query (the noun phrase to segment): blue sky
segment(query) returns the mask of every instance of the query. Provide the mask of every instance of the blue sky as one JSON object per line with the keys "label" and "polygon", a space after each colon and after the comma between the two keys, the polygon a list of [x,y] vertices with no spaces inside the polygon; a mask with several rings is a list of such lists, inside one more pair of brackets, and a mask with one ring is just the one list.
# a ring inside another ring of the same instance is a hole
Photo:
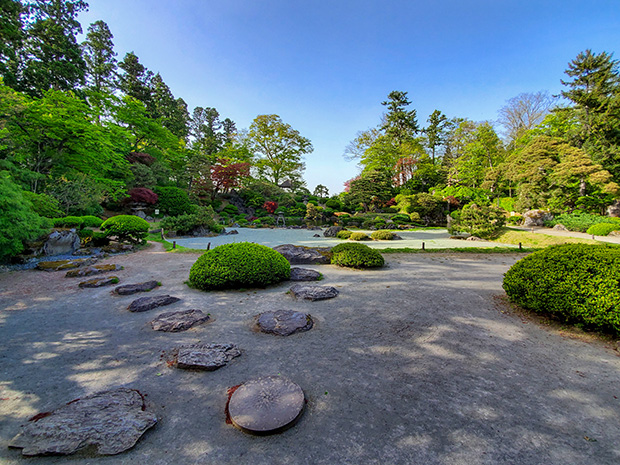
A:
{"label": "blue sky", "polygon": [[620,0],[423,0],[303,0],[89,0],[90,10],[79,17],[85,32],[89,24],[100,19],[110,26],[119,60],[131,50],[149,70],[160,73],[175,95],[187,101],[190,113],[195,106],[215,107],[223,118],[230,117],[239,129],[248,127],[258,114],[276,114],[312,141],[315,151],[305,157],[306,169],[304,176],[311,191],[318,183],[328,186],[331,195],[343,191],[343,182],[359,173],[356,163],[342,159],[344,148],[357,132],[377,125],[384,108],[381,104],[391,90],[407,91],[422,126],[435,108],[450,117],[465,117],[476,121],[493,120],[507,100],[523,92],[547,91],[558,94],[568,62],[584,49],[620,53]]}

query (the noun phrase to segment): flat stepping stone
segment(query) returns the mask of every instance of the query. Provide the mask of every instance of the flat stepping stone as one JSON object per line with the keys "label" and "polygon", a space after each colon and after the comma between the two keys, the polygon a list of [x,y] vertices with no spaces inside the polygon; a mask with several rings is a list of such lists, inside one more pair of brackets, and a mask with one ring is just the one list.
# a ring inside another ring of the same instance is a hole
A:
{"label": "flat stepping stone", "polygon": [[205,323],[211,319],[210,315],[204,313],[200,310],[196,309],[191,309],[183,311],[163,313],[153,320],[151,322],[152,330],[168,332],[178,332],[187,330],[194,326]]}
{"label": "flat stepping stone", "polygon": [[115,276],[107,276],[109,277],[98,278],[94,278],[87,281],[80,282],[78,286],[81,288],[96,288],[119,283],[119,278]]}
{"label": "flat stepping stone", "polygon": [[231,395],[228,406],[228,411],[231,422],[237,427],[246,432],[257,434],[266,434],[279,432],[294,424],[304,410],[305,396],[300,386],[281,376],[268,376],[250,380],[238,387]]}
{"label": "flat stepping stone", "polygon": [[159,286],[161,284],[155,280],[141,283],[134,284],[130,284],[119,286],[113,290],[114,292],[120,295],[131,295],[140,292],[147,292]]}
{"label": "flat stepping stone", "polygon": [[90,265],[95,263],[96,259],[90,258],[85,258],[81,259],[61,260],[46,261],[42,261],[37,264],[36,268],[40,270],[47,271],[58,271],[70,269],[77,268],[84,265]]}
{"label": "flat stepping stone", "polygon": [[68,271],[64,276],[70,278],[73,277],[83,277],[101,274],[103,273],[122,270],[124,267],[113,264],[107,265],[97,265],[80,268]]}
{"label": "flat stepping stone", "polygon": [[235,344],[194,344],[179,347],[176,351],[176,367],[186,369],[197,369],[209,371],[213,371],[222,367],[229,363],[233,359],[241,355],[241,352]]}
{"label": "flat stepping stone", "polygon": [[291,274],[290,281],[317,281],[321,279],[322,274],[317,271],[309,269],[294,267],[296,268],[291,268]]}
{"label": "flat stepping stone", "polygon": [[135,300],[129,305],[128,310],[131,312],[142,312],[151,310],[158,307],[168,305],[176,302],[180,300],[179,298],[168,295],[159,295],[161,296],[147,297],[142,297]]}
{"label": "flat stepping stone", "polygon": [[310,285],[296,284],[290,288],[290,291],[295,297],[313,301],[329,299],[336,297],[339,293],[339,291],[333,287],[329,286]]}
{"label": "flat stepping stone", "polygon": [[274,311],[265,312],[255,316],[255,327],[262,332],[283,336],[287,336],[299,332],[309,331],[313,326],[313,321],[310,315],[305,313],[289,310],[278,310]]}
{"label": "flat stepping stone", "polygon": [[70,402],[54,411],[39,414],[32,418],[12,440],[9,447],[22,449],[23,456],[59,454],[70,454],[88,446],[95,446],[99,454],[112,455],[120,453],[134,446],[144,432],[157,423],[157,418],[154,413],[148,411],[142,394],[136,390],[120,388],[115,390],[102,392]]}

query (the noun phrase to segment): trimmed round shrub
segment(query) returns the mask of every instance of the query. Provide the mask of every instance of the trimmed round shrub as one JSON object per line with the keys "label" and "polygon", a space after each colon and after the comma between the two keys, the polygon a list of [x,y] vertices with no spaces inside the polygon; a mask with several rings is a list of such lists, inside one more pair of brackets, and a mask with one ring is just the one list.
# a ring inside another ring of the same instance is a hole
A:
{"label": "trimmed round shrub", "polygon": [[599,223],[589,227],[587,230],[587,234],[598,236],[606,236],[612,231],[620,230],[620,224],[606,223]]}
{"label": "trimmed round shrub", "polygon": [[184,214],[190,214],[195,213],[196,207],[190,202],[187,192],[181,189],[173,186],[169,186],[165,187],[156,187],[154,190],[158,197],[156,207],[164,214],[172,216],[176,216]]}
{"label": "trimmed round shrub", "polygon": [[66,217],[53,219],[53,223],[54,227],[76,228],[81,229],[84,225],[83,226],[84,221],[82,217],[74,216],[68,216]]}
{"label": "trimmed round shrub", "polygon": [[108,219],[101,225],[101,229],[105,231],[108,237],[116,237],[119,242],[127,241],[129,242],[138,243],[143,242],[147,235],[149,228],[149,224],[146,220],[134,215],[118,215]]}
{"label": "trimmed round shrub", "polygon": [[337,245],[331,249],[332,255],[331,263],[339,266],[357,268],[378,268],[384,266],[384,258],[379,252],[363,244],[355,243],[343,243]]}
{"label": "trimmed round shrub", "polygon": [[349,236],[349,240],[357,241],[370,240],[370,237],[366,234],[362,232],[354,232]]}
{"label": "trimmed round shrub", "polygon": [[374,240],[394,240],[395,236],[396,235],[392,232],[387,230],[379,230],[372,233],[371,234],[371,238]]}
{"label": "trimmed round shrub", "polygon": [[86,215],[88,216],[83,216],[81,217],[82,221],[82,227],[98,228],[102,225],[103,221],[103,220],[98,217],[91,215]]}
{"label": "trimmed round shrub", "polygon": [[337,238],[346,240],[347,238],[348,240],[352,233],[352,232],[348,230],[340,230],[336,235]]}
{"label": "trimmed round shrub", "polygon": [[565,322],[580,324],[593,328],[620,332],[620,247],[610,245],[567,244],[550,247],[532,254],[515,263],[504,276],[503,287],[511,300],[525,308],[540,313],[550,313]]}
{"label": "trimmed round shrub", "polygon": [[283,255],[268,247],[263,245],[245,242],[220,245],[210,250],[199,257],[190,270],[189,281],[190,286],[203,290],[228,289],[251,287],[264,287],[290,278],[290,264]]}

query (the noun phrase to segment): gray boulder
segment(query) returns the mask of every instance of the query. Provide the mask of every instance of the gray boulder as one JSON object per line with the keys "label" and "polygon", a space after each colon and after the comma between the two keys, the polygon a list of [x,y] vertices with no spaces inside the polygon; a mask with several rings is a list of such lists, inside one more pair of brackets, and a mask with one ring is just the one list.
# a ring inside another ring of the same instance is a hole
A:
{"label": "gray boulder", "polygon": [[153,280],[145,282],[134,284],[130,284],[119,286],[114,289],[114,292],[120,295],[131,295],[140,292],[147,292],[159,286],[159,282]]}
{"label": "gray boulder", "polygon": [[522,226],[529,227],[540,227],[544,226],[544,222],[552,219],[554,217],[549,212],[542,210],[530,210],[523,213],[524,222]]}
{"label": "gray boulder", "polygon": [[49,235],[42,248],[43,254],[48,256],[73,254],[80,246],[80,239],[74,228],[70,230],[58,230],[54,231]]}
{"label": "gray boulder", "polygon": [[265,312],[255,316],[255,327],[262,332],[283,336],[287,336],[299,332],[309,331],[313,326],[313,321],[310,315],[305,313],[289,310],[278,310],[274,311]]}
{"label": "gray boulder", "polygon": [[157,424],[157,417],[147,409],[143,396],[138,390],[121,388],[115,390],[102,392],[72,401],[52,412],[41,413],[32,418],[12,440],[9,447],[22,449],[23,456],[69,454],[93,445],[101,455],[115,455],[133,447],[145,431]]}
{"label": "gray boulder", "polygon": [[235,344],[194,344],[190,345],[182,346],[175,350],[177,352],[176,361],[177,368],[198,369],[209,371],[213,371],[224,366],[237,357],[241,355],[241,352]]}
{"label": "gray boulder", "polygon": [[293,267],[295,268],[291,268],[291,272],[290,281],[317,281],[321,278],[322,274],[319,272],[314,270],[303,268]]}
{"label": "gray boulder", "polygon": [[98,278],[94,278],[87,281],[80,282],[78,286],[81,288],[96,288],[119,283],[119,278],[115,276],[107,276],[109,277]]}
{"label": "gray boulder", "polygon": [[333,287],[329,286],[308,285],[296,284],[290,288],[290,291],[295,297],[313,301],[329,299],[336,297],[339,293],[339,291]]}
{"label": "gray boulder", "polygon": [[336,237],[338,232],[339,232],[345,229],[344,228],[340,226],[332,226],[328,228],[323,232],[324,237]]}
{"label": "gray boulder", "polygon": [[210,320],[210,315],[204,313],[200,310],[196,309],[191,309],[183,311],[163,313],[153,320],[151,322],[152,330],[168,332],[179,332],[187,330],[194,326],[205,323]]}
{"label": "gray boulder", "polygon": [[131,312],[141,312],[148,311],[161,306],[165,306],[176,302],[180,300],[179,298],[168,295],[161,295],[159,296],[138,298],[131,303],[127,309]]}
{"label": "gray boulder", "polygon": [[327,248],[313,248],[300,246],[296,246],[291,244],[285,244],[274,247],[274,249],[280,253],[293,265],[306,264],[330,264],[329,249]]}

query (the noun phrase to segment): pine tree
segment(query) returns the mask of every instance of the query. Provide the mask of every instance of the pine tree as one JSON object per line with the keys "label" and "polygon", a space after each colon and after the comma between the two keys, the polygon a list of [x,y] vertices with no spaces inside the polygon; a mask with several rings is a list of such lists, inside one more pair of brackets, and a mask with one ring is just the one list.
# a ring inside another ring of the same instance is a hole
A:
{"label": "pine tree", "polygon": [[89,26],[85,41],[82,44],[83,54],[87,69],[87,82],[90,88],[98,92],[105,91],[109,92],[116,88],[116,75],[117,65],[116,54],[114,51],[113,36],[109,29],[108,25],[103,21],[97,21]]}

